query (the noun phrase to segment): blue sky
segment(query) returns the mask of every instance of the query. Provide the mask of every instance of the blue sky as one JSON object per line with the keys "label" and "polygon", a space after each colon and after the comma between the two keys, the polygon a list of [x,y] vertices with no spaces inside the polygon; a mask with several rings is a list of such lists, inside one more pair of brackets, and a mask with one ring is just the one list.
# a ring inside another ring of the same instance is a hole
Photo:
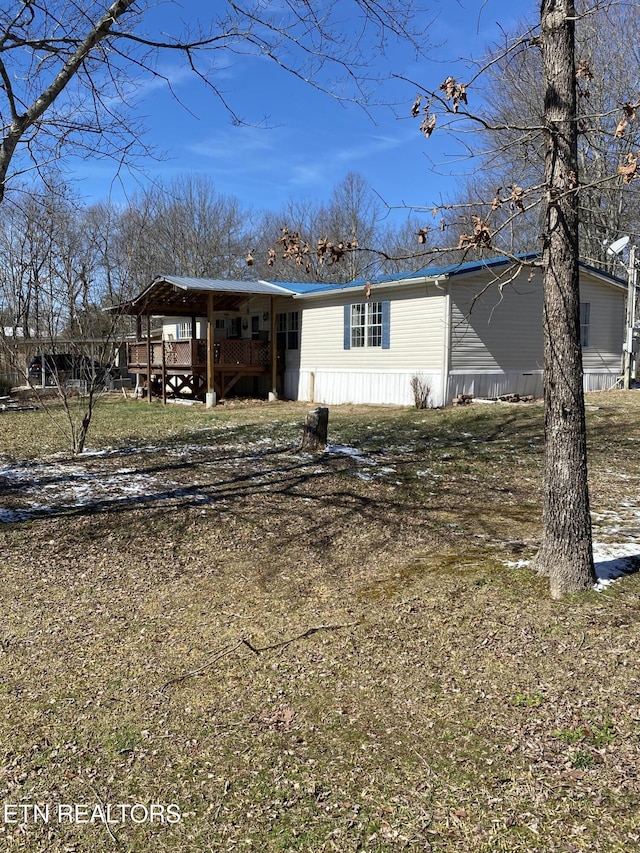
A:
{"label": "blue sky", "polygon": [[[185,106],[180,106],[160,81],[143,81],[135,96],[136,111],[143,117],[147,129],[145,141],[163,151],[163,161],[146,160],[138,163],[139,170],[114,180],[115,165],[109,161],[74,162],[71,174],[82,180],[79,186],[88,203],[109,196],[119,202],[148,179],[168,180],[183,172],[208,174],[219,193],[236,196],[245,208],[278,209],[290,198],[323,201],[348,171],[358,171],[389,206],[433,206],[445,200],[456,178],[469,165],[457,162],[450,137],[438,132],[428,141],[418,132],[419,121],[407,118],[417,89],[408,83],[389,80],[376,94],[381,101],[396,101],[396,109],[380,106],[367,113],[354,104],[346,105],[298,80],[263,57],[216,57],[216,78],[231,106],[247,121],[247,126],[234,126],[226,110],[175,56],[165,57],[161,69],[171,80],[173,89]],[[431,0],[429,17],[437,16],[430,30],[430,55],[417,61],[413,55],[392,45],[386,61],[377,70],[387,70],[436,88],[449,73],[464,79],[469,73],[460,57],[483,57],[486,46],[501,41],[501,30],[512,30],[523,16],[530,16],[538,5],[528,0]],[[183,7],[176,3],[161,4],[156,12],[163,27],[174,27],[176,12],[186,20],[206,20],[208,9],[220,7],[219,0],[185,0]]]}

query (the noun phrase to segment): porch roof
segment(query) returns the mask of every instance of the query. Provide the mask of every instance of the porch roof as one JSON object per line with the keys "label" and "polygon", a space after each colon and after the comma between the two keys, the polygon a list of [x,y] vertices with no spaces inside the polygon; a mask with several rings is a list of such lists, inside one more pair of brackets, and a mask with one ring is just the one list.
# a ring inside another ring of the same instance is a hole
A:
{"label": "porch roof", "polygon": [[278,285],[263,281],[245,281],[169,276],[159,276],[141,293],[132,299],[109,310],[135,316],[144,315],[203,316],[207,314],[207,303],[209,294],[214,293],[214,306],[216,311],[235,311],[250,297],[259,295],[278,296],[293,296],[295,292],[282,285]]}

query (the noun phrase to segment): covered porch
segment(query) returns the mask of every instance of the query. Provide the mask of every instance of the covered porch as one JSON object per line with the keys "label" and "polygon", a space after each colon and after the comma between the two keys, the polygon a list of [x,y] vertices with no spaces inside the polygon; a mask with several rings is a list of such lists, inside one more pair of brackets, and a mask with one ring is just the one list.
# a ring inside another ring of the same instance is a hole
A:
{"label": "covered porch", "polygon": [[[241,380],[252,377],[265,379],[269,397],[277,397],[279,371],[285,367],[278,355],[276,343],[276,299],[293,297],[293,292],[281,286],[260,281],[250,282],[187,278],[164,276],[158,278],[139,296],[119,307],[120,312],[137,317],[137,340],[127,345],[127,371],[136,376],[150,401],[155,395],[166,402],[169,397],[183,396],[206,401],[208,406],[227,396]],[[263,315],[269,327],[254,340],[247,324],[241,324],[245,333],[229,339],[225,336],[216,340],[216,319],[249,310],[250,303],[257,298],[269,308]],[[181,325],[190,331],[189,336],[176,339],[162,339],[152,336],[152,317],[184,317],[187,321]],[[206,337],[197,336],[198,325],[206,325]],[[207,318],[205,323],[197,323],[197,318]]]}

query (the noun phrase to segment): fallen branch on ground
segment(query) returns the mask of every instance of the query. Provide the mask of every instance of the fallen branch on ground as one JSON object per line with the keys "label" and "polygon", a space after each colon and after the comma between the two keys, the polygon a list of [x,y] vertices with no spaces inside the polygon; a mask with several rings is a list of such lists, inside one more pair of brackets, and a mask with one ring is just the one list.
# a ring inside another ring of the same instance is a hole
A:
{"label": "fallen branch on ground", "polygon": [[322,625],[310,628],[301,634],[284,641],[263,647],[254,647],[249,640],[245,638],[241,638],[241,642],[257,655],[263,652],[285,647],[292,643],[310,636],[320,631],[333,631],[356,626],[358,622],[334,625]]}
{"label": "fallen branch on ground", "polygon": [[240,646],[244,645],[257,655],[263,652],[284,648],[292,643],[310,636],[320,631],[332,631],[356,626],[358,622],[344,624],[332,625],[323,625],[312,627],[302,633],[284,641],[263,647],[255,647],[248,638],[241,637],[235,645],[217,652],[201,666],[193,670],[167,680],[160,688],[161,692],[171,685],[179,683],[187,679],[201,674],[222,658],[237,650]]}

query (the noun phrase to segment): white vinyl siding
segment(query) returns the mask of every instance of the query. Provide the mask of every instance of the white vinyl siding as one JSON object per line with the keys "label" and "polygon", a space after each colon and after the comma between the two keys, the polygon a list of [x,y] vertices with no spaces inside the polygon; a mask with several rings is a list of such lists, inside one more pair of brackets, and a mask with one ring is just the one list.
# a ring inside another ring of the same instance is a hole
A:
{"label": "white vinyl siding", "polygon": [[581,301],[589,304],[589,336],[588,345],[582,349],[583,366],[585,371],[618,373],[621,368],[621,356],[624,337],[624,308],[626,295],[624,289],[591,279],[585,275],[581,282]]}
{"label": "white vinyl siding", "polygon": [[455,372],[502,371],[526,371],[542,369],[543,355],[542,316],[542,280],[539,271],[530,282],[527,272],[523,272],[517,280],[504,286],[501,293],[497,283],[488,284],[486,276],[462,280],[453,279],[449,285],[452,305],[451,328],[451,370]]}
{"label": "white vinyl siding", "polygon": [[390,347],[354,347],[345,349],[345,307],[360,301],[341,293],[340,299],[327,297],[304,300],[301,322],[301,367],[310,369],[345,370],[388,370],[441,370],[444,332],[442,292],[432,285],[428,289],[424,284],[404,288],[396,292],[380,289],[379,302],[390,300]]}
{"label": "white vinyl siding", "polygon": [[[478,385],[478,377],[485,373],[503,376],[506,383],[514,386],[519,373],[518,388],[525,387],[543,368],[542,302],[542,277],[539,271],[530,282],[526,270],[514,282],[506,285],[501,293],[496,283],[487,286],[487,278],[475,277],[461,281],[452,280],[449,286],[452,300],[450,373],[469,377],[469,387],[475,382],[476,393],[485,394],[484,385]],[[588,344],[582,348],[584,374],[613,375],[620,369],[625,294],[623,289],[596,279],[583,269],[581,273],[581,306],[589,305],[588,309],[581,307],[581,336],[588,332]],[[590,382],[585,381],[585,387],[590,387]],[[462,387],[458,381],[456,387]]]}

